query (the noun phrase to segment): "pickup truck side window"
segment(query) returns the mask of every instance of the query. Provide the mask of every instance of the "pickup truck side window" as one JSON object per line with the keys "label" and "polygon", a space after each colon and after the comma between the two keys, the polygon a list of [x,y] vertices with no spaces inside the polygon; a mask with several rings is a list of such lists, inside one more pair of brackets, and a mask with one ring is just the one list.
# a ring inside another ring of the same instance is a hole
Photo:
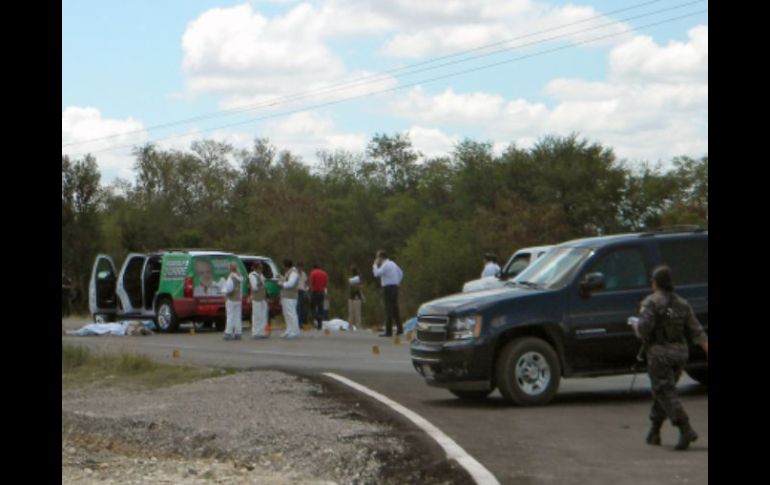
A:
{"label": "pickup truck side window", "polygon": [[643,254],[638,249],[623,249],[608,254],[603,257],[593,265],[589,272],[600,272],[604,274],[605,280],[605,288],[596,292],[603,292],[618,291],[644,288],[649,287],[650,283],[648,280]]}
{"label": "pickup truck side window", "polygon": [[530,254],[525,253],[517,256],[509,263],[503,271],[503,275],[511,277],[516,276],[528,266],[530,262]]}
{"label": "pickup truck side window", "polygon": [[704,284],[708,284],[708,243],[706,239],[700,240],[684,240],[662,241],[659,244],[662,262],[670,267],[673,275],[675,285]]}

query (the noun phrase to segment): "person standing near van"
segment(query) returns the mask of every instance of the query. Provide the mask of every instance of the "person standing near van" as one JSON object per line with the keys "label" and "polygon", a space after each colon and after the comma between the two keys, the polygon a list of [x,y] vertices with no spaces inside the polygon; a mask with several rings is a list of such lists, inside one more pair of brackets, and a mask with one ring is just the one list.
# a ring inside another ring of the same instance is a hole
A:
{"label": "person standing near van", "polygon": [[266,328],[268,317],[268,307],[266,299],[265,279],[262,273],[263,270],[261,262],[255,262],[252,267],[252,271],[249,275],[249,280],[250,294],[252,309],[252,339],[259,339],[268,338]]}
{"label": "person standing near van", "polygon": [[374,276],[381,279],[381,285],[383,288],[383,295],[386,313],[386,329],[385,333],[379,335],[382,337],[388,337],[392,336],[392,324],[394,319],[397,327],[397,335],[403,334],[402,322],[400,321],[398,303],[398,293],[399,287],[403,278],[403,273],[400,267],[394,262],[388,258],[387,253],[383,250],[379,250],[373,265],[373,272]]}
{"label": "person standing near van", "polygon": [[666,266],[659,266],[652,273],[652,288],[654,293],[643,300],[641,304],[640,318],[632,324],[638,337],[642,339],[646,353],[648,372],[652,385],[653,405],[650,413],[651,427],[646,439],[647,444],[661,445],[660,430],[667,416],[673,425],[679,428],[680,434],[678,442],[674,447],[678,450],[684,450],[699,437],[689,423],[689,418],[676,393],[676,384],[689,358],[687,336],[708,354],[708,338],[689,303],[674,292],[673,281],[670,268]]}
{"label": "person standing near van", "polygon": [[226,326],[224,340],[240,340],[242,333],[242,277],[236,264],[231,262],[229,265],[230,272],[225,284],[226,310]]}
{"label": "person standing near van", "polygon": [[361,326],[361,312],[363,299],[362,284],[358,267],[354,266],[350,268],[351,277],[349,280],[350,292],[349,290],[348,311],[348,320],[351,325],[360,328]]}
{"label": "person standing near van", "polygon": [[280,278],[278,284],[281,288],[281,302],[285,323],[286,321],[286,329],[281,336],[283,338],[295,338],[300,336],[300,332],[296,308],[297,304],[299,275],[297,270],[291,260],[285,258],[284,263],[284,276]]}
{"label": "person standing near van", "polygon": [[481,274],[481,278],[491,276],[495,276],[501,271],[500,267],[496,262],[496,257],[490,253],[486,253],[484,257],[484,261],[485,265],[483,269]]}
{"label": "person standing near van", "polygon": [[71,279],[62,271],[62,318],[70,316],[71,312],[71,297],[73,286]]}
{"label": "person standing near van", "polygon": [[310,274],[311,298],[311,310],[318,330],[321,330],[324,316],[324,301],[326,296],[328,284],[328,275],[325,271],[321,269],[319,263],[315,262],[312,267],[313,268]]}
{"label": "person standing near van", "polygon": [[305,325],[307,318],[307,306],[308,288],[308,276],[304,269],[304,265],[301,261],[296,264],[299,277],[298,287],[297,310],[298,320],[300,329]]}

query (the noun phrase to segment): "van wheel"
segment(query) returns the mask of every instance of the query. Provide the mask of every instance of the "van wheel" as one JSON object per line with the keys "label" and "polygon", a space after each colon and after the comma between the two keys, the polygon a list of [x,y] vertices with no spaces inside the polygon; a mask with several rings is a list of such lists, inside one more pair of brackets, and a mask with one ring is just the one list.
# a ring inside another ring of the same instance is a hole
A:
{"label": "van wheel", "polygon": [[549,344],[542,339],[531,337],[526,337],[511,341],[504,347],[497,360],[496,367],[497,384],[503,397],[508,401],[522,406],[547,404],[553,397],[559,386],[561,375],[561,369],[557,354]]}
{"label": "van wheel", "polygon": [[172,302],[169,298],[162,298],[158,303],[156,314],[156,322],[160,331],[165,333],[178,331],[179,322],[175,314]]}
{"label": "van wheel", "polygon": [[450,392],[457,397],[464,400],[481,400],[487,398],[491,394],[494,389],[485,390],[481,391],[469,391],[457,390],[449,389]]}
{"label": "van wheel", "polygon": [[694,380],[704,385],[708,386],[708,368],[698,368],[696,369],[686,370],[686,373]]}

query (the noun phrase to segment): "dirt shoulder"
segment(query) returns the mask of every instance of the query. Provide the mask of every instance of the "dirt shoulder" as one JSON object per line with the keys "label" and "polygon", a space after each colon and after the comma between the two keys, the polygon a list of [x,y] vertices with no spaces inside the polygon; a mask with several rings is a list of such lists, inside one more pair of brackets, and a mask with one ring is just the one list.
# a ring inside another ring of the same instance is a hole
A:
{"label": "dirt shoulder", "polygon": [[429,483],[468,483],[467,475],[455,464],[448,462],[420,437],[397,421],[392,422],[368,402],[327,384],[275,371],[250,371],[157,389],[134,389],[98,384],[62,390],[62,483]]}

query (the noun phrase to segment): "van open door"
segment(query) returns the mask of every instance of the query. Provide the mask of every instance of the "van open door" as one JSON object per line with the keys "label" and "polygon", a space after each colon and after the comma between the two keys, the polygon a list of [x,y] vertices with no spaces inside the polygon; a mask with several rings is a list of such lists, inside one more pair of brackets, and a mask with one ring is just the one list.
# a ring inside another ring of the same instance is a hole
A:
{"label": "van open door", "polygon": [[89,283],[89,310],[95,322],[100,322],[113,321],[116,313],[116,293],[117,273],[112,259],[106,255],[101,254],[96,257]]}

